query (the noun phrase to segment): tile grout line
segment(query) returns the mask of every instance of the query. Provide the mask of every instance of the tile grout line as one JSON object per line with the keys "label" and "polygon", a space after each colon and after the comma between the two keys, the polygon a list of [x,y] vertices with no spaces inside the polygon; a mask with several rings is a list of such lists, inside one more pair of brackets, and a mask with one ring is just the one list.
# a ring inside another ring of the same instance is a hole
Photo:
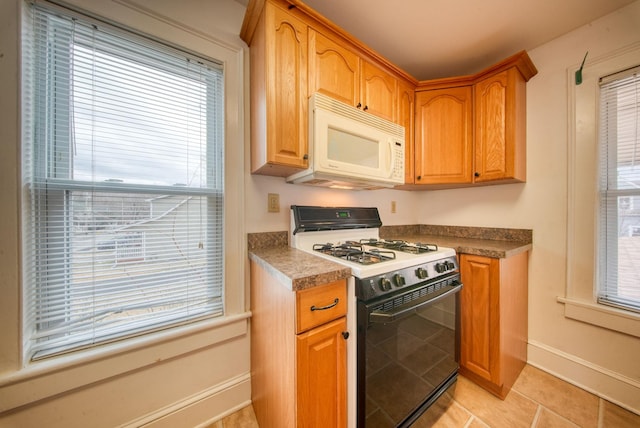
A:
{"label": "tile grout line", "polygon": [[604,407],[605,405],[603,397],[599,397],[598,408],[598,414],[597,427],[599,428],[603,428],[604,426]]}
{"label": "tile grout line", "polygon": [[542,405],[538,403],[537,409],[532,422],[530,426],[532,428],[536,427],[540,415],[542,411],[543,406]]}
{"label": "tile grout line", "polygon": [[[539,406],[533,421],[537,423],[538,415],[540,413],[544,410],[568,422],[577,428],[581,427],[566,416],[556,412],[533,398],[528,396],[522,392],[515,389],[511,389],[510,393],[514,392],[526,399],[538,405]],[[531,428],[533,428],[534,426],[532,422]]]}

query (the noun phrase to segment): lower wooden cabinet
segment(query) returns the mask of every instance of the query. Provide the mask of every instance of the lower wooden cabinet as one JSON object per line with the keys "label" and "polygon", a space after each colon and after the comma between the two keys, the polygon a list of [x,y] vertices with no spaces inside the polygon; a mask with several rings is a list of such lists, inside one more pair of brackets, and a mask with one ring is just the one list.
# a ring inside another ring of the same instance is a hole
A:
{"label": "lower wooden cabinet", "polygon": [[252,403],[260,428],[311,427],[347,427],[347,359],[346,348],[347,333],[346,314],[347,302],[346,281],[341,280],[299,291],[292,291],[257,263],[251,261],[251,345]]}
{"label": "lower wooden cabinet", "polygon": [[461,294],[461,330],[460,373],[500,398],[504,399],[527,361],[528,319],[528,251],[506,258],[493,258],[464,254],[460,254],[460,263],[461,279],[464,285]]}
{"label": "lower wooden cabinet", "polygon": [[313,329],[297,336],[296,350],[297,354],[297,362],[296,366],[297,374],[297,427],[341,427],[346,426],[346,342],[343,335],[346,331],[346,317],[342,317],[336,320]]}

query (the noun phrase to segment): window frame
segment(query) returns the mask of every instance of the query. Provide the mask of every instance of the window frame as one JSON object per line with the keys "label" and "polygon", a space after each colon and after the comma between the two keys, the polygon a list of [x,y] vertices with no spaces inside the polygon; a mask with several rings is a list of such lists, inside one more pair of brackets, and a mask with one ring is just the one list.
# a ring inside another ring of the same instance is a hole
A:
{"label": "window frame", "polygon": [[[228,349],[243,351],[248,349],[248,321],[250,314],[246,300],[248,277],[246,235],[244,222],[245,200],[245,183],[248,179],[248,135],[245,78],[248,73],[248,58],[246,45],[228,30],[234,28],[228,17],[212,16],[199,31],[197,21],[194,25],[190,17],[201,16],[201,12],[186,11],[178,16],[172,13],[172,6],[162,4],[157,7],[140,9],[136,2],[98,2],[87,0],[69,0],[64,3],[71,8],[179,47],[187,47],[196,54],[219,60],[225,65],[225,156],[227,168],[225,172],[225,272],[224,297],[226,312],[224,317],[208,320],[38,362],[30,362],[25,355],[22,315],[26,309],[22,283],[24,275],[20,261],[24,250],[20,237],[25,233],[20,216],[25,200],[25,195],[20,185],[22,172],[20,168],[22,122],[20,93],[26,82],[21,78],[20,49],[21,29],[24,25],[26,1],[2,2],[0,8],[7,20],[7,26],[0,26],[5,66],[0,69],[3,78],[0,84],[7,95],[0,99],[6,110],[0,121],[5,144],[1,144],[0,172],[6,197],[0,208],[2,214],[0,247],[6,256],[0,259],[3,292],[0,301],[0,336],[4,339],[0,351],[0,412],[11,412],[58,397],[65,393],[82,391],[145,373],[164,376],[179,373],[182,361],[195,356],[220,357],[225,364],[233,362],[234,367],[246,367],[249,363],[228,355]],[[241,387],[248,382],[248,374],[234,379]],[[226,379],[226,374],[217,367],[215,379]]]}
{"label": "window frame", "polygon": [[[640,300],[636,301],[635,305],[630,301],[626,303],[624,297],[619,297],[618,292],[620,276],[617,268],[619,259],[619,244],[621,221],[619,205],[622,199],[628,199],[628,210],[633,206],[633,199],[640,197],[640,188],[619,188],[618,161],[618,146],[617,123],[619,107],[615,105],[615,114],[607,113],[603,111],[602,87],[637,74],[640,69],[639,63],[629,69],[621,70],[607,76],[603,76],[599,78],[598,105],[599,132],[598,137],[599,159],[599,183],[598,190],[599,194],[598,249],[598,278],[596,287],[597,293],[596,297],[599,304],[610,306],[624,310],[640,313]],[[612,266],[616,271],[612,276],[608,271]],[[612,138],[607,138],[612,132],[616,135]]]}
{"label": "window frame", "polygon": [[567,69],[566,79],[568,88],[568,156],[567,241],[566,295],[557,297],[558,302],[564,304],[564,313],[565,317],[637,337],[640,337],[640,314],[597,303],[598,257],[597,251],[598,233],[597,225],[599,208],[597,175],[598,167],[598,112],[599,108],[598,89],[598,78],[631,67],[640,60],[640,43],[634,43],[601,56],[588,58],[583,67],[583,82],[579,85],[575,85],[575,72],[582,67],[579,62]]}
{"label": "window frame", "polygon": [[[46,248],[58,248],[62,250],[42,253],[44,258],[53,257],[59,259],[63,269],[68,272],[73,266],[71,251],[72,241],[71,237],[72,221],[71,217],[71,192],[86,190],[100,194],[116,192],[125,195],[153,193],[178,195],[186,197],[197,196],[205,198],[208,213],[220,198],[224,199],[224,189],[217,189],[220,183],[214,178],[212,165],[207,166],[207,180],[204,187],[180,187],[104,182],[89,182],[74,179],[71,174],[73,161],[62,161],[60,168],[57,164],[59,159],[71,159],[70,152],[74,139],[70,118],[73,117],[71,99],[73,86],[71,74],[57,75],[59,64],[63,65],[62,70],[71,70],[70,53],[67,58],[62,51],[62,63],[48,52],[37,52],[36,63],[43,61],[43,65],[35,69],[50,70],[44,78],[36,81],[48,82],[42,87],[36,87],[35,91],[43,94],[43,87],[50,98],[50,102],[33,104],[41,107],[34,115],[50,125],[36,127],[40,132],[53,136],[40,135],[36,137],[51,142],[45,146],[42,140],[34,145],[33,152],[29,151],[30,163],[36,182],[27,187],[27,192],[37,199],[43,194],[46,206],[56,209],[45,208],[43,217],[33,221],[36,242],[46,241]],[[25,354],[35,360],[94,346],[101,346],[106,343],[152,332],[208,318],[224,316],[224,272],[221,278],[211,276],[221,283],[219,293],[216,298],[221,300],[221,310],[215,303],[207,313],[183,319],[184,316],[163,321],[157,320],[151,323],[147,321],[143,327],[137,326],[134,330],[119,328],[109,328],[94,340],[90,338],[81,340],[85,333],[78,335],[79,345],[69,346],[48,346],[44,349],[37,345],[41,334],[41,327],[46,329],[45,324],[25,321]],[[106,24],[72,11],[61,11],[63,15],[97,27],[109,26],[107,33],[117,34],[136,43],[142,41],[142,45],[163,45],[163,42],[153,41],[149,42],[134,32],[124,31],[116,26]],[[56,31],[58,25],[55,19],[51,21],[52,28],[47,28],[47,33],[63,34],[63,46],[67,45],[70,49],[74,49],[75,40],[71,34],[66,35],[64,31]],[[43,236],[41,228],[50,224],[49,219],[60,217],[63,225],[53,237],[49,231]],[[38,286],[25,283],[25,287],[34,287],[27,297],[27,308],[33,307],[32,302],[44,302],[35,296],[39,293]],[[33,277],[27,276],[25,280],[31,282],[49,277],[48,270],[49,265],[45,260],[45,271],[36,267],[37,274]],[[222,241],[224,237],[216,237],[212,230],[212,226],[208,221],[205,226],[209,233],[205,233],[212,241],[218,239]],[[208,139],[206,157],[210,162],[218,157],[212,155],[214,148]],[[225,255],[224,242],[221,242],[220,257],[216,257],[222,265],[223,273]],[[66,279],[70,275],[61,275],[60,287],[68,289],[70,283]],[[49,85],[62,88],[61,92],[52,93],[49,89]],[[45,7],[53,15],[59,11],[57,7]],[[57,284],[47,281],[47,290],[55,288]],[[30,311],[25,311],[26,320],[33,319]],[[207,245],[206,255],[210,255],[213,245]],[[222,79],[224,79],[224,67],[213,66],[220,69]],[[29,209],[23,214],[28,217],[34,217]],[[223,106],[225,93],[223,84],[221,95]],[[219,170],[224,171],[224,160],[220,158],[221,164]],[[71,313],[71,307],[67,305],[64,313]],[[208,138],[216,138],[216,133],[210,132]],[[210,92],[212,82],[208,82],[206,90]],[[29,252],[32,246],[25,244],[25,251]],[[132,53],[129,59],[139,63]],[[150,64],[151,69],[158,69],[157,64]],[[37,264],[40,256],[33,255]],[[225,139],[225,131],[218,135]],[[144,58],[143,63],[154,62]],[[207,121],[208,128],[215,126]],[[110,56],[115,52],[104,51]],[[184,56],[181,49],[178,56]],[[52,68],[50,61],[57,65]],[[105,35],[109,40],[113,35]],[[224,219],[221,227],[224,231]],[[55,55],[61,54],[57,49]],[[193,56],[187,53],[188,58]]]}

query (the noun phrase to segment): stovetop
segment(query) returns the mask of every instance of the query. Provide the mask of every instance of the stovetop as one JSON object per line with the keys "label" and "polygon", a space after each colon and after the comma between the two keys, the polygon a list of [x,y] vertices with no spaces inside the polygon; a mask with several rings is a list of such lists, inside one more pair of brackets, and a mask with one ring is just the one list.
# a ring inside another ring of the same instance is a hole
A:
{"label": "stovetop", "polygon": [[376,208],[348,208],[302,207],[292,206],[290,246],[350,267],[357,284],[366,284],[369,289],[374,288],[376,296],[393,292],[452,273],[458,270],[455,250],[433,244],[379,239],[380,218]]}

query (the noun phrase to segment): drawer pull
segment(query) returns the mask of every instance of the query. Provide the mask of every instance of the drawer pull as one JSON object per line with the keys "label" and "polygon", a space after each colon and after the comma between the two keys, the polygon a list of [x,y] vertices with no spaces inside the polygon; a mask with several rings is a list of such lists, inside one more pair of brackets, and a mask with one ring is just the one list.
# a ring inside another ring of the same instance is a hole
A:
{"label": "drawer pull", "polygon": [[313,304],[310,308],[311,311],[322,310],[326,310],[334,307],[338,304],[339,300],[339,298],[335,298],[334,302],[333,303],[326,306],[317,307],[314,305]]}

